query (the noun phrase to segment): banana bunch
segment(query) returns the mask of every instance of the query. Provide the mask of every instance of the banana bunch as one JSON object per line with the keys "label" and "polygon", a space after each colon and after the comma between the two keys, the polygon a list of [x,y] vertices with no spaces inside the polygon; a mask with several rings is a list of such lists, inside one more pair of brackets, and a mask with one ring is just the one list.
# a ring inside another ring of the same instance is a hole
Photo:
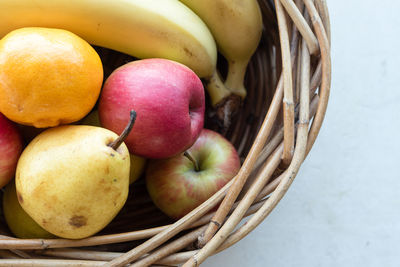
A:
{"label": "banana bunch", "polygon": [[1,0],[0,5],[0,38],[9,32],[18,28],[30,26],[61,28],[73,32],[92,44],[108,48],[139,58],[146,58],[155,57],[171,59],[186,65],[196,72],[199,77],[206,78],[211,76],[215,69],[217,53],[214,39],[204,22],[191,10],[177,0],[53,0]]}
{"label": "banana bunch", "polygon": [[[227,90],[243,98],[246,96],[246,90],[244,86],[244,79],[248,62],[255,51],[260,41],[263,25],[261,12],[257,0],[180,0],[197,14],[206,24],[209,28],[217,44],[218,48],[221,53],[228,61],[228,72],[226,80],[224,84]],[[214,81],[210,82],[211,88],[220,85],[220,77],[214,73],[213,77]],[[213,101],[214,105],[223,99],[215,97]],[[225,95],[230,93],[220,94]]]}
{"label": "banana bunch", "polygon": [[[200,77],[208,81],[206,88],[214,106],[223,103],[231,94],[239,95],[242,99],[247,95],[243,84],[244,76],[249,59],[254,52],[260,39],[262,25],[261,14],[256,0],[123,0],[0,0],[0,39],[9,32],[18,28],[35,26],[57,28],[68,30],[78,35],[92,44],[115,50],[139,58],[164,58],[176,61],[186,65],[190,68]],[[229,64],[229,70],[225,83],[223,83],[216,68],[217,58],[217,47],[226,58]]]}

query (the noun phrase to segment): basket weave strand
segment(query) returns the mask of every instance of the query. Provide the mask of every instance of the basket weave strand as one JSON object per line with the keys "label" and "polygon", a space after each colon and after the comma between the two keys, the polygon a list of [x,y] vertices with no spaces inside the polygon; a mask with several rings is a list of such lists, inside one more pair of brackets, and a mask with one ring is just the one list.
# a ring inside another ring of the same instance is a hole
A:
{"label": "basket weave strand", "polygon": [[[80,240],[52,239],[19,239],[11,236],[3,220],[0,225],[0,266],[123,266],[130,263],[130,266],[148,266],[156,264],[173,266],[183,264],[187,266],[197,266],[210,256],[231,246],[243,238],[262,222],[279,202],[287,191],[305,158],[314,144],[322,125],[328,103],[331,79],[330,42],[330,23],[326,0],[258,0],[263,14],[264,30],[261,42],[249,65],[245,81],[248,91],[248,95],[240,113],[236,116],[225,136],[237,147],[243,161],[241,169],[235,179],[186,216],[176,222],[172,222],[156,209],[147,194],[143,180],[135,183],[131,197],[122,211],[108,227],[95,236]],[[133,59],[111,50],[98,48],[100,55],[110,71]],[[240,221],[246,216],[251,216],[246,224],[236,228]],[[211,212],[212,207],[222,201],[217,211]],[[218,68],[225,68],[223,61]]]}

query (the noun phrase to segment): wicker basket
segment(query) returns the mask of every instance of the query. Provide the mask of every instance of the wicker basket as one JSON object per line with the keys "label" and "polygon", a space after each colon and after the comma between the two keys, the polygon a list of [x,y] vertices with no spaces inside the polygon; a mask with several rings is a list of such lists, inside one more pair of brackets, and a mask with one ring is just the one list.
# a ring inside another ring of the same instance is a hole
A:
{"label": "wicker basket", "polygon": [[[208,257],[235,244],[261,223],[277,204],[288,189],[306,156],[315,142],[325,115],[329,94],[331,77],[329,17],[325,0],[267,0],[259,0],[265,26],[261,42],[249,65],[245,80],[249,95],[225,135],[237,148],[243,161],[238,175],[227,185],[188,215],[176,222],[171,221],[153,205],[147,193],[142,178],[134,184],[126,204],[117,217],[102,231],[95,236],[80,240],[52,239],[20,239],[12,237],[3,219],[0,224],[0,266],[127,266],[143,266],[156,265],[173,266],[177,265],[198,266]],[[133,58],[99,47],[99,52],[106,65],[106,74]],[[210,113],[205,127],[218,129]],[[223,74],[226,65],[221,57],[218,66]],[[236,228],[243,218],[251,215],[246,224]],[[211,211],[212,207],[222,201],[217,211]]]}

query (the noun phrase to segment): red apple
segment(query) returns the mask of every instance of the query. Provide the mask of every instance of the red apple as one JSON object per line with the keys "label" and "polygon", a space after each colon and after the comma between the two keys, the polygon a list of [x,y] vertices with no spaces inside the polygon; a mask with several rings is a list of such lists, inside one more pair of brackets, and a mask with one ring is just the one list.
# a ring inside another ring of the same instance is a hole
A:
{"label": "red apple", "polygon": [[238,173],[240,166],[240,160],[237,152],[231,143],[220,134],[210,130],[203,129],[199,137],[191,148],[189,148],[186,152],[171,158],[165,159],[151,160],[148,165],[146,172],[146,183],[149,194],[156,206],[167,215],[172,218],[177,219],[181,218],[209,198],[233,178]]}
{"label": "red apple", "polygon": [[17,162],[22,151],[22,139],[14,123],[7,119],[4,115],[0,113],[0,189],[4,186],[14,177],[16,168]]}
{"label": "red apple", "polygon": [[145,59],[131,62],[122,66],[114,71],[105,82],[99,102],[99,113],[101,125],[119,134],[122,132],[129,119],[129,110],[134,109],[137,113],[137,118],[132,131],[125,141],[131,153],[147,158],[162,158],[171,157],[182,152],[191,146],[200,134],[204,121],[205,102],[204,89],[201,81],[191,69],[179,63],[164,59]]}

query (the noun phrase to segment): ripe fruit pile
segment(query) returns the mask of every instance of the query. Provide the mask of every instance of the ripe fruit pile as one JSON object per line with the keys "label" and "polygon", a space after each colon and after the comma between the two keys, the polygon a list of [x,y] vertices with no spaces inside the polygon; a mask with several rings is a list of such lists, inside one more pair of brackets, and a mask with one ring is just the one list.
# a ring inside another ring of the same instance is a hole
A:
{"label": "ripe fruit pile", "polygon": [[[145,178],[149,194],[158,208],[173,219],[179,219],[210,197],[236,175],[240,167],[239,157],[233,145],[220,134],[204,128],[205,101],[208,96],[212,105],[222,110],[227,103],[241,101],[247,96],[243,83],[247,65],[259,42],[262,28],[261,14],[256,0],[240,2],[224,0],[163,0],[97,1],[95,7],[91,1],[73,0],[41,1],[40,8],[37,1],[20,0],[17,5],[11,0],[1,2],[0,53],[0,187],[6,186],[2,204],[5,218],[11,231],[19,238],[49,238],[55,236],[76,239],[88,237],[98,232],[111,222],[126,202],[129,190],[135,190],[135,181],[141,177]],[[90,44],[105,47],[140,58],[117,68],[104,82],[102,60]],[[217,47],[228,63],[227,77],[224,83],[217,69]],[[232,109],[229,114],[222,113],[224,127],[228,127]]]}

